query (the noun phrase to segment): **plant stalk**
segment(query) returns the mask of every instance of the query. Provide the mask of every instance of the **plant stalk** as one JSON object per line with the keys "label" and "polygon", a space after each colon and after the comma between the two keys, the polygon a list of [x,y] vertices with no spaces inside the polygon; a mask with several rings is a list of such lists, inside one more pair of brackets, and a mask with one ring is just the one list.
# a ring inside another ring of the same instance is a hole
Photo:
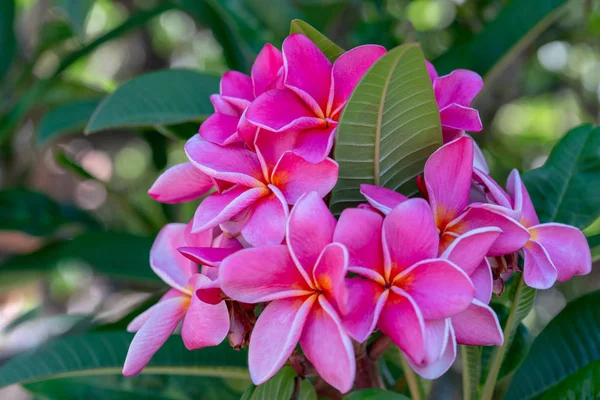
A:
{"label": "plant stalk", "polygon": [[403,354],[402,356],[401,363],[404,375],[406,379],[408,385],[412,400],[425,400],[426,398],[425,392],[423,387],[421,384],[420,379],[417,375],[408,364]]}
{"label": "plant stalk", "polygon": [[384,385],[377,367],[376,361],[370,358],[365,345],[355,342],[354,343],[356,358],[356,376],[354,384],[357,389],[378,388],[384,389]]}

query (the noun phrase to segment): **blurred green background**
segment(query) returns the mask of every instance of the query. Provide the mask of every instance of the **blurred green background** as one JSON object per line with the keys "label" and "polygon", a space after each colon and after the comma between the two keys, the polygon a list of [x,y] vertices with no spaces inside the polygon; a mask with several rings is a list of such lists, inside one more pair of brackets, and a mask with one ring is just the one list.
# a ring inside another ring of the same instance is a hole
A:
{"label": "blurred green background", "polygon": [[[152,201],[145,193],[164,167],[184,161],[183,141],[197,132],[199,123],[186,123],[171,127],[166,137],[153,131],[161,127],[110,130],[85,137],[82,133],[86,120],[69,121],[70,112],[90,113],[101,99],[128,80],[149,71],[167,68],[186,68],[219,75],[230,68],[248,72],[254,56],[267,41],[280,46],[294,18],[304,19],[345,49],[370,42],[390,48],[405,42],[420,42],[426,57],[434,62],[451,48],[470,42],[512,2],[500,0],[369,0],[247,0],[173,1],[141,0],[0,0],[0,207],[0,363],[12,355],[93,321],[114,322],[159,289],[146,264],[153,234],[168,221],[188,222],[197,205],[165,206]],[[527,170],[542,165],[554,143],[568,130],[584,122],[598,123],[600,108],[600,1],[565,1],[525,36],[525,40],[496,67],[484,74],[486,86],[476,100],[485,131],[473,135],[483,148],[494,177],[502,183],[512,168]],[[579,277],[537,295],[535,311],[524,321],[534,335],[574,297],[600,287],[597,272],[591,277]],[[0,398],[25,399],[32,396],[18,386],[0,390]],[[137,264],[135,284],[118,275],[120,267]],[[77,237],[84,229],[94,233],[67,247],[64,240]],[[106,239],[106,231],[121,233],[110,236],[111,246],[104,248],[97,244]],[[599,221],[585,231],[590,234],[600,232]],[[96,262],[107,274],[95,273]],[[59,135],[51,129],[58,124],[62,127]]]}

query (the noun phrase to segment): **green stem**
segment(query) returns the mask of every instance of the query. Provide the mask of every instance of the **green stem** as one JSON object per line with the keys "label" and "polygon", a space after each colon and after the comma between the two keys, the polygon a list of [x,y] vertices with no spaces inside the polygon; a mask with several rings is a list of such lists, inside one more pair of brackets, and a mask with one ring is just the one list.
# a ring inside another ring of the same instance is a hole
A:
{"label": "green stem", "polygon": [[426,398],[425,392],[420,380],[420,379],[417,375],[408,364],[402,355],[402,361],[401,363],[404,375],[406,379],[408,385],[412,400],[425,400]]}
{"label": "green stem", "polygon": [[490,369],[484,385],[481,400],[492,400],[493,398],[495,387],[505,354],[511,342],[512,336],[518,323],[517,318],[517,312],[520,298],[525,285],[523,276],[521,274],[518,284],[507,321],[503,331],[504,339],[503,345],[494,349],[490,358]]}
{"label": "green stem", "polygon": [[478,400],[478,392],[477,394],[481,372],[481,351],[479,347],[461,345],[462,372],[463,394],[463,400]]}

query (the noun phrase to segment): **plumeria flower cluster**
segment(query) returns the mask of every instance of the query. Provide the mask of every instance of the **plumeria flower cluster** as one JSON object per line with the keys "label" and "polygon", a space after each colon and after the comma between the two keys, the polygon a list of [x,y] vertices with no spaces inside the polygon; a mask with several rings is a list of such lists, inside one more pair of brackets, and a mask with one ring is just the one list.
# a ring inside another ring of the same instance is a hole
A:
{"label": "plumeria flower cluster", "polygon": [[189,350],[217,345],[227,338],[236,349],[249,344],[249,371],[254,384],[261,384],[273,376],[295,354],[302,353],[324,380],[344,394],[352,388],[356,373],[355,343],[364,343],[378,330],[400,348],[410,366],[424,378],[434,379],[446,372],[456,358],[457,344],[479,346],[502,345],[504,340],[498,319],[489,304],[494,291],[499,292],[503,281],[520,266],[515,262],[522,253],[525,282],[535,288],[548,288],[555,282],[590,272],[591,256],[582,232],[562,224],[540,224],[526,189],[516,171],[511,174],[506,191],[491,178],[481,151],[465,132],[482,130],[478,112],[469,106],[482,87],[482,79],[472,71],[458,70],[441,77],[427,64],[440,114],[445,144],[430,156],[418,181],[422,198],[408,198],[387,188],[364,184],[360,187],[366,203],[344,210],[337,220],[328,209],[325,198],[337,182],[338,165],[330,156],[338,120],[351,93],[365,72],[386,52],[381,46],[367,45],[352,49],[331,63],[308,37],[296,33],[285,39],[281,51],[267,44],[257,57],[250,77],[232,70],[222,77],[220,94],[210,97],[216,112],[202,124],[199,133],[184,145],[189,162],[169,168],[148,191],[158,202],[177,203],[205,197],[189,224],[167,224],[157,237],[150,256],[152,268],[171,288],[160,301],[133,321],[128,329],[136,333],[124,365],[124,375],[138,374],[181,322],[182,341]]}

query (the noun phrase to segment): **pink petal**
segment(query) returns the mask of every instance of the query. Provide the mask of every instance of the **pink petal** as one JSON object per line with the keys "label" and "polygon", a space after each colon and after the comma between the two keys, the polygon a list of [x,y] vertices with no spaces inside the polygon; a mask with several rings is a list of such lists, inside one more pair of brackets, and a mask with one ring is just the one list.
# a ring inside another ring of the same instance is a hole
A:
{"label": "pink petal", "polygon": [[575,275],[585,275],[591,272],[592,264],[591,253],[586,238],[580,230],[572,226],[556,223],[547,223],[534,226],[530,228],[532,239],[542,245],[547,252],[558,272],[557,281],[564,282],[570,279]]}
{"label": "pink petal", "polygon": [[241,231],[250,218],[252,214],[252,209],[251,208],[247,208],[234,216],[229,220],[219,224],[219,228],[228,235],[236,238],[241,235]]}
{"label": "pink petal", "polygon": [[495,313],[489,306],[475,299],[467,309],[451,318],[456,335],[457,342],[464,345],[477,346],[502,346],[504,341],[502,329]]}
{"label": "pink petal", "polygon": [[346,279],[348,288],[348,292],[352,294],[348,299],[348,312],[343,318],[343,323],[344,327],[350,336],[361,343],[367,340],[367,339],[375,329],[382,310],[388,298],[389,291],[384,289],[381,285],[370,280],[355,277]]}
{"label": "pink petal", "polygon": [[436,224],[441,230],[464,210],[468,204],[471,182],[473,159],[473,148],[472,139],[465,136],[446,144],[434,152],[427,161],[424,170],[424,178],[432,210],[435,216]]}
{"label": "pink petal", "polygon": [[545,248],[541,244],[534,240],[530,240],[523,249],[524,253],[524,279],[526,284],[531,287],[537,289],[548,289],[554,284],[557,279],[558,274],[557,270]]}
{"label": "pink petal", "polygon": [[232,218],[253,205],[260,198],[268,194],[268,190],[266,187],[248,188],[241,186],[236,186],[221,194],[213,193],[202,201],[195,213],[193,223],[193,231],[200,231],[215,227],[220,224]]}
{"label": "pink petal", "polygon": [[374,185],[366,184],[360,184],[360,193],[366,198],[369,204],[384,214],[387,215],[394,207],[408,199],[407,197],[390,189]]}
{"label": "pink petal", "polygon": [[426,65],[431,82],[434,83],[434,82],[438,77],[438,75],[436,71],[434,66],[428,61],[426,59]]}
{"label": "pink petal", "polygon": [[[198,296],[194,294],[191,299],[190,305],[183,321],[181,334],[185,347],[189,350],[193,350],[205,347],[218,345],[224,340],[228,333],[230,326],[229,313],[225,301],[221,301],[216,304],[204,303]],[[211,283],[210,279],[203,275],[199,275],[195,285],[194,292]]]}
{"label": "pink petal", "polygon": [[326,126],[325,120],[315,115],[313,111],[295,94],[291,91],[287,90],[272,89],[259,96],[248,108],[244,117],[254,125],[272,131],[281,132],[289,130],[297,130],[315,128],[322,128]]}
{"label": "pink petal", "polygon": [[316,164],[326,159],[331,152],[333,146],[337,124],[330,122],[330,126],[322,129],[309,129],[301,131],[298,135],[294,148],[294,153],[311,163]]}
{"label": "pink petal", "polygon": [[184,148],[188,157],[193,164],[203,172],[209,176],[229,182],[251,187],[264,187],[263,180],[264,179],[259,161],[255,153],[243,148],[235,147],[223,147],[206,141],[196,135],[185,144]]}
{"label": "pink petal", "polygon": [[286,38],[282,45],[284,61],[284,81],[286,86],[296,92],[310,106],[314,109],[316,113],[319,108],[324,113],[328,102],[331,84],[331,80],[332,64],[312,41],[307,37],[301,34],[292,34]]}
{"label": "pink petal", "polygon": [[486,161],[483,153],[477,142],[473,141],[474,151],[474,158],[473,167],[480,170],[485,174],[489,174],[490,171]]}
{"label": "pink petal", "polygon": [[493,289],[493,277],[491,267],[487,259],[484,259],[481,263],[476,269],[470,276],[472,282],[475,289],[475,299],[479,300],[485,304],[489,304],[492,295]]}
{"label": "pink petal", "polygon": [[422,260],[436,257],[438,253],[439,238],[437,229],[435,225],[431,211],[426,201],[422,199],[410,199],[396,206],[385,219],[383,223],[383,244],[384,264],[387,277],[392,277]]}
{"label": "pink petal", "polygon": [[507,190],[513,199],[514,203],[514,209],[522,212],[521,223],[528,228],[534,225],[538,225],[540,223],[536,212],[527,190],[520,177],[518,172],[515,168],[510,174],[507,181]]}
{"label": "pink petal", "polygon": [[237,238],[228,236],[224,233],[222,233],[213,238],[212,246],[218,248],[233,249],[238,250],[243,248],[242,244],[241,244]]}
{"label": "pink petal", "polygon": [[344,53],[334,62],[332,70],[332,84],[334,93],[333,102],[327,115],[334,116],[344,106],[350,95],[359,81],[370,67],[386,52],[385,48],[377,45],[362,45],[354,48]]}
{"label": "pink petal", "polygon": [[508,195],[497,182],[490,177],[487,172],[477,168],[474,168],[473,174],[473,178],[478,182],[483,185],[487,192],[488,196],[490,202],[497,204],[508,209],[512,209],[512,203],[510,198]]}
{"label": "pink petal", "polygon": [[173,298],[160,303],[156,307],[150,317],[137,333],[130,345],[123,369],[123,375],[128,376],[132,376],[140,373],[154,355],[166,341],[173,332],[183,317],[187,309],[187,303],[185,298]]}
{"label": "pink petal", "polygon": [[171,223],[164,226],[158,234],[150,251],[150,264],[153,271],[168,285],[185,293],[191,293],[187,286],[188,280],[193,274],[198,272],[198,266],[192,262],[178,252],[176,248],[186,245],[185,236],[186,225],[178,223]]}
{"label": "pink petal", "polygon": [[195,263],[207,266],[218,267],[223,259],[239,250],[238,249],[230,248],[210,248],[194,247],[179,247],[177,250],[187,258]]}
{"label": "pink petal", "polygon": [[201,125],[198,134],[207,141],[221,145],[223,145],[231,142],[232,136],[236,135],[238,122],[240,118],[237,116],[233,116],[220,113],[215,113],[205,120]]}
{"label": "pink petal", "polygon": [[284,238],[285,234],[289,208],[283,196],[276,187],[270,184],[271,194],[263,197],[254,204],[252,214],[248,221],[241,230],[241,232],[246,241],[253,246],[257,246],[281,244]]}
{"label": "pink petal", "polygon": [[416,365],[410,362],[410,358],[408,361],[412,369],[425,379],[436,379],[449,370],[455,360],[457,351],[456,340],[452,326],[450,325],[444,340],[443,353],[436,360],[420,365]]}
{"label": "pink petal", "polygon": [[387,301],[382,310],[378,323],[378,327],[385,335],[389,336],[400,349],[415,363],[420,364],[425,356],[425,330],[423,317],[418,307],[413,299],[407,293],[396,287],[392,287]]}
{"label": "pink petal", "polygon": [[336,243],[331,243],[324,248],[317,261],[313,273],[313,279],[317,287],[335,308],[337,313],[341,315],[347,313],[348,291],[345,282],[345,278],[348,265],[348,251],[342,244]]}
{"label": "pink petal", "polygon": [[308,282],[312,282],[312,272],[322,251],[327,245],[331,243],[336,225],[336,221],[324,202],[315,191],[307,193],[301,197],[291,211],[287,226],[287,232],[286,237],[291,256],[294,260],[300,271],[306,278]]}
{"label": "pink petal", "polygon": [[242,114],[238,123],[237,132],[240,137],[246,144],[251,150],[254,150],[254,143],[257,133],[259,129],[256,125],[252,124],[246,117],[247,108]]}
{"label": "pink petal", "polygon": [[252,82],[250,77],[238,71],[227,71],[222,77],[220,84],[220,94],[224,96],[252,101],[254,97]]}
{"label": "pink petal", "polygon": [[235,300],[246,303],[256,303],[298,296],[303,296],[309,293],[310,289],[290,257],[287,247],[283,245],[276,245],[245,249],[235,253],[223,260],[219,268],[219,279],[222,291]]}
{"label": "pink petal", "polygon": [[333,308],[323,296],[319,296],[317,305],[313,307],[306,322],[300,341],[301,348],[306,356],[312,363],[321,377],[328,383],[341,392],[346,394],[352,387],[355,376],[355,357],[352,342],[343,329],[340,319]]}
{"label": "pink petal", "polygon": [[395,278],[394,285],[409,294],[418,306],[424,318],[428,320],[433,319],[441,319],[449,317],[462,311],[470,304],[474,297],[474,287],[468,276],[458,267],[449,261],[440,259],[422,261],[405,270]]}
{"label": "pink petal", "polygon": [[254,146],[263,170],[265,177],[269,178],[277,163],[284,153],[293,149],[299,132],[292,132],[288,131],[284,132],[274,132],[263,129],[260,129],[255,138]]}
{"label": "pink petal", "polygon": [[483,129],[483,126],[477,110],[454,103],[452,103],[440,110],[441,125],[450,128],[457,129],[462,131],[479,132]]}
{"label": "pink petal", "polygon": [[162,302],[171,299],[176,298],[180,298],[187,299],[189,296],[176,289],[169,289],[159,300],[156,304],[152,306],[140,314],[131,321],[126,328],[127,332],[134,333],[138,331],[148,320],[154,311],[158,306]]}
{"label": "pink petal", "polygon": [[368,210],[347,208],[341,214],[333,236],[333,241],[344,244],[348,250],[349,254],[349,266],[366,268],[374,271],[383,277],[384,273],[383,267],[382,232],[383,217],[377,213]]}
{"label": "pink petal", "polygon": [[448,105],[454,103],[464,106],[469,107],[472,101],[483,87],[483,80],[478,74],[472,71],[459,69],[449,74],[436,79],[434,85],[434,92],[439,108],[442,109]]}
{"label": "pink petal", "polygon": [[283,66],[282,52],[272,45],[267,43],[258,54],[252,68],[251,74],[254,87],[254,97],[257,97],[266,91],[276,79],[279,71]]}
{"label": "pink petal", "polygon": [[251,335],[249,351],[249,368],[252,381],[257,385],[262,384],[273,376],[285,363],[292,353],[300,338],[308,316],[317,296],[277,300],[269,303],[259,317]]}
{"label": "pink petal", "polygon": [[148,193],[153,199],[168,204],[185,202],[197,199],[209,191],[214,186],[214,182],[212,178],[202,172],[191,163],[183,163],[171,167],[161,174],[149,190]]}
{"label": "pink petal", "polygon": [[502,232],[500,228],[494,227],[488,227],[471,230],[467,232],[455,239],[439,258],[447,259],[455,264],[463,270],[466,274],[470,276],[482,262],[494,242]]}
{"label": "pink petal", "polygon": [[309,191],[315,191],[321,199],[331,191],[337,181],[339,167],[336,162],[328,158],[317,164],[313,164],[291,152],[285,152],[277,164],[272,174],[271,183],[276,186],[282,193],[289,204],[295,204],[302,195]]}
{"label": "pink petal", "polygon": [[501,212],[499,208],[492,205],[484,204],[470,206],[465,213],[447,226],[447,230],[458,234],[462,234],[469,231],[477,228],[494,226],[499,228],[503,231],[491,247],[488,253],[489,256],[501,256],[515,252],[522,248],[529,238],[529,232],[522,226],[518,222]]}
{"label": "pink petal", "polygon": [[230,97],[214,94],[210,96],[210,100],[214,107],[215,112],[228,115],[235,116],[239,116],[248,105],[249,101],[241,99],[235,99]]}

